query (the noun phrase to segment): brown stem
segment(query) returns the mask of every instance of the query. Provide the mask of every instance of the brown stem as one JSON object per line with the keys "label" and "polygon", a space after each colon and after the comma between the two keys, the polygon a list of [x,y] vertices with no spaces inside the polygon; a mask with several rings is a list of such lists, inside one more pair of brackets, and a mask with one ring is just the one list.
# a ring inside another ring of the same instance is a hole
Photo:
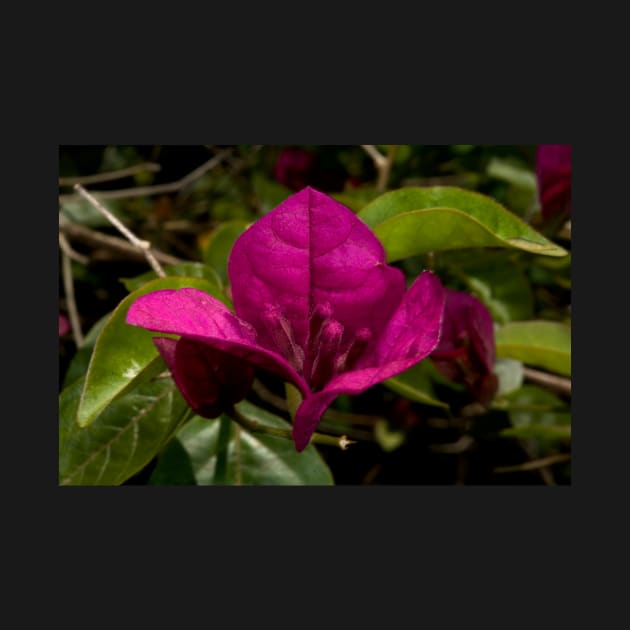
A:
{"label": "brown stem", "polygon": [[[173,182],[151,186],[139,187],[118,190],[94,192],[95,196],[102,200],[125,199],[146,196],[152,196],[176,192],[187,186],[216,166],[228,156],[232,153],[232,149],[227,149],[222,151],[193,171],[181,179]],[[75,201],[79,196],[75,194],[59,196],[60,202]]]}
{"label": "brown stem", "polygon": [[497,467],[494,470],[495,473],[505,473],[535,470],[541,469],[554,464],[570,461],[571,459],[571,454],[566,453],[564,454],[559,454],[523,463],[518,465]]}
{"label": "brown stem", "polygon": [[[144,253],[124,239],[99,232],[87,227],[69,222],[63,215],[60,215],[60,232],[73,239],[77,240],[94,247],[103,247],[127,255],[132,258],[139,260],[145,259]],[[160,262],[164,264],[181,264],[183,260],[153,249],[152,252],[155,258]]]}
{"label": "brown stem", "polygon": [[563,377],[526,367],[523,367],[523,373],[524,377],[531,382],[542,386],[546,388],[557,392],[566,396],[571,396],[571,380]]}
{"label": "brown stem", "polygon": [[143,163],[126,168],[108,172],[85,176],[69,177],[59,177],[59,186],[74,186],[75,184],[88,185],[116,180],[131,176],[143,172],[157,172],[161,170],[161,165],[153,163]]}

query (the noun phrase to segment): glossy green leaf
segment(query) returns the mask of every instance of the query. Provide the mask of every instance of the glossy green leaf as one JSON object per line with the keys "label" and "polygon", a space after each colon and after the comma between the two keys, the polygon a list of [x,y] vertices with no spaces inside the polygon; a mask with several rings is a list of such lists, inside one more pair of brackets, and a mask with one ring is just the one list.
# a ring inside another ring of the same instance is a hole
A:
{"label": "glossy green leaf", "polygon": [[422,404],[445,408],[449,405],[441,401],[436,396],[433,388],[432,375],[435,371],[430,364],[430,359],[426,359],[418,363],[394,378],[391,378],[383,382],[384,385],[404,397]]}
{"label": "glossy green leaf", "polygon": [[538,367],[566,376],[571,376],[571,327],[563,323],[540,320],[533,320],[522,322],[512,322],[498,328],[495,333],[496,353],[498,357],[517,359],[528,365]]}
{"label": "glossy green leaf", "polygon": [[203,256],[205,263],[213,269],[221,279],[224,284],[228,284],[229,280],[227,272],[227,267],[229,255],[236,239],[244,232],[251,222],[246,220],[239,219],[222,223],[213,230],[203,251]]}
{"label": "glossy green leaf", "polygon": [[479,193],[455,187],[437,186],[423,188],[413,187],[403,188],[385,193],[364,207],[357,215],[374,230],[385,248],[389,262],[429,252],[476,247],[503,247],[521,249],[531,253],[552,256],[566,256],[566,251],[530,227],[517,216],[489,197]]}
{"label": "glossy green leaf", "polygon": [[515,320],[519,321],[532,319],[534,312],[534,297],[529,280],[522,266],[514,257],[515,252],[481,250],[474,257],[463,251],[444,253],[440,258],[440,264],[446,268],[466,285],[466,289],[484,303],[490,312],[494,321],[500,324]]}
{"label": "glossy green leaf", "polygon": [[[334,481],[330,470],[313,443],[300,453],[296,452],[293,442],[289,439],[246,430],[231,422],[231,427],[222,477],[226,485],[332,485]],[[197,485],[215,485],[221,419],[210,420],[195,416],[181,428],[160,458],[151,478],[151,483],[155,485],[171,485],[189,482],[191,472]],[[281,418],[256,407],[246,400],[236,406],[247,417],[259,423],[272,427],[290,429],[290,424]]]}
{"label": "glossy green leaf", "polygon": [[[198,278],[203,279],[216,286],[217,297],[219,297],[222,285],[221,278],[213,268],[205,264],[196,262],[187,262],[163,267],[163,270],[168,277],[179,277]],[[152,270],[132,278],[120,278],[120,280],[128,291],[131,292],[138,290],[149,282],[158,278],[157,274]],[[226,303],[226,299],[220,298]]]}
{"label": "glossy green leaf", "polygon": [[524,438],[559,439],[569,439],[571,435],[571,413],[567,403],[551,392],[535,385],[525,385],[517,391],[506,397],[508,414],[512,427],[502,430],[501,434],[505,436]]}
{"label": "glossy green leaf", "polygon": [[125,298],[117,307],[101,331],[95,344],[87,372],[85,384],[79,403],[76,421],[82,427],[89,425],[104,408],[138,379],[145,380],[151,378],[164,368],[155,346],[152,341],[152,333],[141,328],[128,325],[125,319],[130,304],[141,295],[158,290],[191,287],[206,291],[219,299],[226,299],[214,284],[199,278],[168,277],[151,281]]}
{"label": "glossy green leaf", "polygon": [[187,405],[171,379],[158,379],[135,386],[104,409],[88,427],[82,428],[76,424],[75,419],[83,384],[80,378],[62,392],[59,399],[59,485],[120,485],[147,465],[163,447],[187,411]]}

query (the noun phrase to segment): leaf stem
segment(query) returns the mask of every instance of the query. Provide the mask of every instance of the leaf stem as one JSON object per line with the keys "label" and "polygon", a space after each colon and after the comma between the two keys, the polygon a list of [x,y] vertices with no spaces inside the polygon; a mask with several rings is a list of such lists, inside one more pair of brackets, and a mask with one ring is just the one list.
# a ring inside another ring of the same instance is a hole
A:
{"label": "leaf stem", "polygon": [[230,417],[225,415],[220,416],[219,432],[217,444],[217,460],[214,475],[214,483],[217,485],[222,485],[226,483],[227,460],[229,443],[231,435],[232,421]]}
{"label": "leaf stem", "polygon": [[[250,431],[260,433],[277,436],[289,440],[293,439],[291,430],[266,425],[247,417],[233,406],[227,413],[242,427]],[[345,436],[336,436],[314,433],[310,442],[336,446],[345,451],[350,444],[356,443]]]}

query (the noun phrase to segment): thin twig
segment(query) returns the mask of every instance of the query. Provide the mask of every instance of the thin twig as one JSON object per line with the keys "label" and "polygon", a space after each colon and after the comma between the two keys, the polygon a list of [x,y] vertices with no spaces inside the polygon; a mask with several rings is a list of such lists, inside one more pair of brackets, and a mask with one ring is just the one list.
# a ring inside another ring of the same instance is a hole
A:
{"label": "thin twig", "polygon": [[84,337],[81,329],[80,320],[76,304],[70,257],[66,252],[65,248],[67,244],[63,235],[59,233],[59,241],[61,249],[62,259],[62,275],[67,308],[73,336],[77,348],[82,348],[84,341]]}
{"label": "thin twig", "polygon": [[449,443],[437,444],[433,444],[429,447],[432,452],[444,454],[456,454],[465,452],[473,446],[475,442],[474,437],[463,433],[457,441]]}
{"label": "thin twig", "polygon": [[75,184],[88,185],[106,182],[129,177],[142,172],[160,172],[161,166],[155,163],[142,163],[137,165],[122,169],[85,176],[67,177],[59,177],[59,186],[74,186]]}
{"label": "thin twig", "polygon": [[361,146],[374,162],[378,175],[376,185],[376,190],[382,192],[386,190],[394,157],[397,149],[397,145],[391,145],[387,156],[383,156],[374,145],[361,145]]}
{"label": "thin twig", "polygon": [[89,193],[79,184],[75,184],[74,189],[111,222],[129,241],[133,245],[143,252],[149,264],[159,277],[167,277],[158,261],[155,258],[151,251],[151,245],[149,241],[139,239],[127,228],[103,205]]}
{"label": "thin twig", "polygon": [[571,380],[563,377],[526,367],[523,367],[523,375],[527,380],[569,397],[571,396]]}
{"label": "thin twig", "polygon": [[564,462],[570,461],[572,454],[566,453],[564,454],[559,454],[523,463],[518,465],[497,467],[493,469],[495,473],[505,473],[525,471],[542,469],[551,465]]}
{"label": "thin twig", "polygon": [[[82,225],[72,223],[60,214],[60,231],[69,237],[74,238],[94,247],[103,247],[126,254],[136,259],[145,259],[145,255],[134,246],[127,241],[121,238],[102,233]],[[154,249],[152,251],[155,257],[160,262],[168,265],[183,263],[181,259],[175,257]]]}
{"label": "thin twig", "polygon": [[74,250],[71,246],[63,233],[59,232],[59,245],[62,250],[70,259],[75,261],[83,265],[87,265],[89,262],[89,257],[80,254]]}
{"label": "thin twig", "polygon": [[[219,153],[209,160],[179,180],[173,182],[151,186],[139,187],[118,190],[93,192],[95,196],[102,200],[125,199],[146,196],[152,196],[176,192],[187,186],[220,163],[225,158],[232,153],[232,149],[226,149]],[[60,195],[59,199],[61,203],[75,200],[79,197],[73,193],[69,195]]]}

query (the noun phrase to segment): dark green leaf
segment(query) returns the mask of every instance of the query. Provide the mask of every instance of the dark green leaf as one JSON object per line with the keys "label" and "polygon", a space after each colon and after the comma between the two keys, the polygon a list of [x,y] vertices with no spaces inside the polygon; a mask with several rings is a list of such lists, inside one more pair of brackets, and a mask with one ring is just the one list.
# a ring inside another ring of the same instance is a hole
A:
{"label": "dark green leaf", "polygon": [[557,396],[549,391],[534,385],[526,385],[506,397],[508,413],[512,426],[502,431],[502,435],[521,438],[562,439],[569,439],[571,435],[571,413],[567,404]]}
{"label": "dark green leaf", "polygon": [[490,312],[494,321],[500,324],[515,320],[530,320],[534,313],[534,298],[530,283],[521,265],[513,257],[515,252],[479,250],[473,257],[467,252],[451,252],[443,254],[440,258],[440,263],[444,265],[466,285],[466,289],[484,303]]}
{"label": "dark green leaf", "polygon": [[171,379],[159,379],[139,384],[110,404],[85,428],[79,427],[75,421],[83,383],[81,378],[62,391],[59,401],[59,485],[119,485],[145,467],[162,448],[177,426],[187,410],[187,406]]}
{"label": "dark green leaf", "polygon": [[[310,445],[300,453],[296,452],[293,442],[289,439],[246,430],[231,421],[231,430],[226,455],[226,465],[223,474],[226,485],[330,485],[334,483],[331,472],[314,445]],[[214,485],[217,465],[221,419],[210,420],[195,416],[185,424],[161,456],[151,478],[151,484],[173,484],[182,479],[179,469],[192,470],[196,483],[200,485]],[[245,401],[236,406],[245,416],[269,427],[290,429],[290,423]],[[187,455],[187,462],[183,458],[182,449]]]}
{"label": "dark green leaf", "polygon": [[431,368],[430,359],[425,359],[399,375],[393,378],[386,380],[383,384],[400,395],[417,402],[428,405],[448,408],[449,405],[436,398],[431,377],[434,372]]}

